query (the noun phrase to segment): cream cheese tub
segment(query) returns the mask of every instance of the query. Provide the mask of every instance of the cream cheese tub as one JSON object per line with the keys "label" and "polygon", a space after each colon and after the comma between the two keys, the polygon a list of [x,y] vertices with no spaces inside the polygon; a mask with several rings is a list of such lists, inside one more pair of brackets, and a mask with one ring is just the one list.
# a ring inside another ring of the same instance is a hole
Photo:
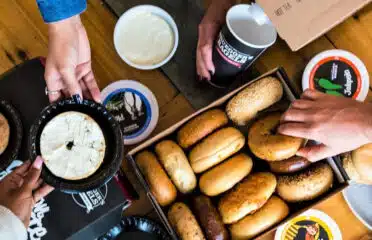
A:
{"label": "cream cheese tub", "polygon": [[328,50],[320,53],[313,58],[306,67],[303,74],[302,83],[303,90],[309,89],[314,89],[331,95],[348,97],[360,101],[364,101],[367,96],[369,88],[369,77],[368,72],[363,62],[355,55],[347,51],[335,49],[336,50]]}

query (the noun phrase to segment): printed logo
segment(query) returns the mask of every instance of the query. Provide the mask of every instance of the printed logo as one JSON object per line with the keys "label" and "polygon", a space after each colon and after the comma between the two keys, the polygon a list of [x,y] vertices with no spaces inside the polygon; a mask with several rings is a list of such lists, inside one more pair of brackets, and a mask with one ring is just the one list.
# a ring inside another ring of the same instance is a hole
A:
{"label": "printed logo", "polygon": [[108,191],[107,184],[103,186],[103,187],[89,191],[83,193],[73,194],[72,193],[72,197],[76,204],[81,207],[86,209],[86,213],[88,214],[97,207],[102,206],[105,204],[105,200],[107,196]]}
{"label": "printed logo", "polygon": [[137,137],[145,131],[149,125],[151,118],[151,109],[150,104],[146,97],[141,93],[133,89],[127,88],[119,89],[111,93],[104,101],[104,105],[119,123],[126,140]]}
{"label": "printed logo", "polygon": [[[30,240],[39,240],[47,234],[47,229],[43,226],[42,221],[46,213],[50,212],[50,208],[44,198],[42,198],[37,202],[32,210],[31,215],[30,224],[28,230],[28,236]],[[23,162],[18,160],[14,160],[4,171],[0,172],[0,180],[1,180],[7,175],[11,173],[16,167],[20,166]]]}
{"label": "printed logo", "polygon": [[333,236],[328,225],[324,222],[318,218],[313,216],[310,217],[304,216],[298,217],[291,221],[285,228],[282,235],[281,239],[286,240],[332,240]]}
{"label": "printed logo", "polygon": [[242,53],[230,45],[225,39],[222,33],[220,31],[216,47],[218,53],[229,63],[239,68],[249,60],[250,61],[254,58],[253,56]]}

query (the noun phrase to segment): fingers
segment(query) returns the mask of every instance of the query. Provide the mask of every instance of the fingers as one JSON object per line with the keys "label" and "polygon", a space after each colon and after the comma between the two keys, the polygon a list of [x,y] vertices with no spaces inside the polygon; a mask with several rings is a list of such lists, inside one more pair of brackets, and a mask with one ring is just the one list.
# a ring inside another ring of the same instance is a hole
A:
{"label": "fingers", "polygon": [[39,179],[41,172],[42,165],[43,163],[43,159],[39,156],[38,156],[32,165],[24,179],[24,183],[23,187],[29,189],[33,190]]}
{"label": "fingers", "polygon": [[43,186],[35,191],[34,191],[33,195],[35,203],[39,201],[42,198],[46,197],[49,193],[53,191],[55,189],[52,186],[45,184]]}
{"label": "fingers", "polygon": [[70,96],[77,95],[81,95],[79,96],[83,97],[81,88],[79,83],[76,77],[75,68],[71,67],[65,68],[60,69],[60,73],[65,82],[69,92]]}
{"label": "fingers", "polygon": [[27,171],[31,163],[31,161],[29,160],[25,162],[20,166],[14,170],[11,174],[17,174],[23,176],[24,176],[24,175]]}
{"label": "fingers", "polygon": [[[197,72],[198,76],[204,79],[210,80],[211,78],[210,74],[207,69],[204,63],[203,58],[199,49],[198,47],[197,52],[197,63],[196,61]],[[200,80],[202,80],[201,78]]]}
{"label": "fingers", "polygon": [[292,102],[291,107],[291,108],[304,110],[307,109],[311,108],[314,103],[315,102],[303,99],[299,99]]}
{"label": "fingers", "polygon": [[291,108],[288,110],[282,115],[281,122],[304,122],[309,119],[309,112],[307,111],[300,110],[292,108]]}
{"label": "fingers", "polygon": [[312,138],[312,131],[309,125],[305,123],[292,122],[290,123],[286,123],[282,124],[278,127],[278,131],[280,134],[297,137],[301,138],[317,140]]}
{"label": "fingers", "polygon": [[83,96],[84,96],[84,98],[88,99],[92,99],[92,97],[84,81],[80,81],[79,83],[81,87]]}
{"label": "fingers", "polygon": [[325,96],[325,94],[316,90],[308,89],[306,89],[301,96],[301,99],[315,100],[320,98],[324,96]]}
{"label": "fingers", "polygon": [[99,103],[101,103],[102,102],[100,90],[97,83],[93,73],[91,70],[87,75],[85,75],[83,79],[88,90],[93,100]]}
{"label": "fingers", "polygon": [[200,52],[201,50],[201,56],[204,63],[204,65],[208,71],[212,73],[212,75],[214,74],[215,70],[215,68],[212,59],[213,43],[212,43],[205,45],[201,47]]}
{"label": "fingers", "polygon": [[300,149],[297,153],[296,155],[299,156],[303,157],[308,159],[309,161],[314,162],[336,155],[336,153],[334,153],[332,149],[323,144],[319,144],[319,145],[308,146]]}
{"label": "fingers", "polygon": [[[61,84],[60,77],[60,76],[55,66],[47,61],[45,69],[44,79],[46,80],[47,88],[49,91],[58,91],[64,88],[65,87]],[[53,94],[48,94],[48,95],[49,100],[51,103],[59,100],[63,97],[61,92]]]}

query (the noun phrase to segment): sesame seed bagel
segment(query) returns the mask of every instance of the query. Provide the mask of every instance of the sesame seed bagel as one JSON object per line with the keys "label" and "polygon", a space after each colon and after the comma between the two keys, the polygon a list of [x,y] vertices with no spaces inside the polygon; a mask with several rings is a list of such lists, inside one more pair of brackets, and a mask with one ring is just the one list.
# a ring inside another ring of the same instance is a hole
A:
{"label": "sesame seed bagel", "polygon": [[251,151],[259,158],[269,161],[279,161],[287,159],[295,155],[299,148],[300,148],[304,141],[303,139],[295,137],[283,135],[274,132],[280,122],[281,114],[282,113],[276,112],[270,114],[265,117],[260,119],[253,124],[249,130],[248,137],[248,144]]}
{"label": "sesame seed bagel", "polygon": [[314,164],[309,168],[304,171],[291,175],[278,176],[278,183],[276,191],[285,201],[290,202],[298,202],[302,201],[311,200],[321,195],[330,189],[332,185],[333,181],[333,172],[331,168],[327,163],[323,162],[318,163]]}
{"label": "sesame seed bagel", "polygon": [[251,84],[241,91],[229,101],[226,107],[226,111],[229,118],[238,125],[242,126],[247,124],[250,120],[254,118],[258,112],[270,106],[279,101],[282,97],[283,93],[283,89],[280,81],[274,77],[266,77],[255,82]]}

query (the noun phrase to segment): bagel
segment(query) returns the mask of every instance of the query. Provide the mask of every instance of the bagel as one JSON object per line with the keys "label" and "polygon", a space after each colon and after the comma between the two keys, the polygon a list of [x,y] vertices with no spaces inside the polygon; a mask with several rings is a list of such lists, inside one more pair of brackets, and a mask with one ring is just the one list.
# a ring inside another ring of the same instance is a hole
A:
{"label": "bagel", "polygon": [[321,195],[330,189],[332,185],[333,181],[333,172],[331,168],[327,163],[323,162],[319,162],[312,165],[312,166],[305,170],[296,174],[280,176],[278,178],[277,192],[281,198],[288,202],[297,202],[311,200]]}
{"label": "bagel", "polygon": [[203,140],[192,149],[189,154],[189,159],[192,167],[195,173],[200,173],[208,169],[224,160],[240,150],[245,144],[245,139],[243,134],[238,130],[232,127],[226,127],[215,132]]}
{"label": "bagel", "polygon": [[310,166],[311,162],[305,158],[303,157],[298,156],[294,156],[290,158],[285,160],[279,161],[272,161],[268,162],[271,170],[272,172],[280,174],[292,173],[300,171]]}
{"label": "bagel", "polygon": [[188,122],[178,131],[177,136],[177,140],[179,144],[182,148],[188,148],[208,135],[218,128],[228,123],[228,119],[226,115],[223,110],[217,109],[212,109],[201,114],[197,116]]}
{"label": "bagel", "polygon": [[253,154],[262,159],[269,161],[279,161],[287,159],[295,155],[298,150],[302,145],[304,141],[303,139],[295,137],[283,135],[274,132],[279,123],[280,123],[281,113],[277,112],[268,115],[258,120],[250,127],[248,135],[248,143],[249,147]]}
{"label": "bagel", "polygon": [[236,223],[232,224],[230,228],[231,235],[233,240],[244,239],[250,239],[268,229],[283,220],[287,216],[289,212],[289,208],[283,200],[276,196],[272,196],[267,202],[264,206],[254,213],[245,217]]}
{"label": "bagel", "polygon": [[282,98],[283,92],[283,88],[281,82],[277,78],[273,77],[267,77],[252,83],[241,91],[229,101],[226,107],[226,112],[229,118],[235,123],[240,126],[245,125],[252,119],[254,118],[259,111],[263,110],[277,102]]}
{"label": "bagel", "polygon": [[224,223],[229,224],[233,223],[239,220],[263,206],[273,193],[275,190],[277,182],[276,177],[272,173],[266,172],[258,172],[250,175],[244,180],[236,186],[233,190],[222,197],[219,202],[218,207],[222,217]]}
{"label": "bagel", "polygon": [[350,179],[356,182],[366,184],[372,184],[372,144],[368,144],[354,150],[350,153],[345,154],[343,161],[343,166]]}

